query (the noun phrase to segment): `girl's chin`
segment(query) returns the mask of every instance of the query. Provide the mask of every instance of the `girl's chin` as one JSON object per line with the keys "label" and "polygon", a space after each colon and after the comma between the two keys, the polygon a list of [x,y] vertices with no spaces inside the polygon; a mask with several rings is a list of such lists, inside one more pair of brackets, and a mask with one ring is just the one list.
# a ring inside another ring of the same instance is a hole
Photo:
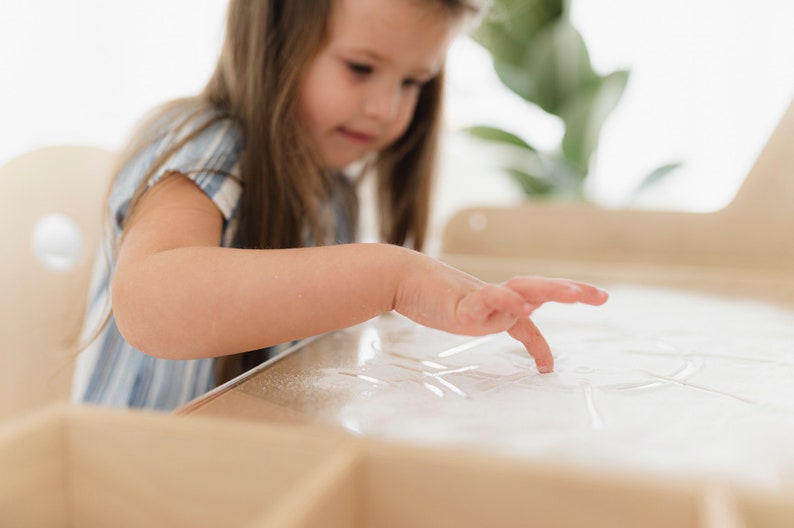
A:
{"label": "girl's chin", "polygon": [[324,163],[327,168],[334,170],[343,170],[356,165],[364,161],[369,157],[367,153],[355,156],[329,156],[325,157]]}

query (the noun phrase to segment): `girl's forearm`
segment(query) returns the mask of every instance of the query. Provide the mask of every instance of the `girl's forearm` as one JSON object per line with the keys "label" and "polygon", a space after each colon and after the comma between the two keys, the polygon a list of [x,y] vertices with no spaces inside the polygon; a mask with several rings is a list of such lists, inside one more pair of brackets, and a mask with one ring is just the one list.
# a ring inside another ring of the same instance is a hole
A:
{"label": "girl's forearm", "polygon": [[114,315],[121,333],[130,344],[150,355],[174,359],[190,359],[226,355],[265,347],[331,331],[356,324],[393,309],[402,272],[414,252],[403,248],[382,244],[350,244],[315,248],[279,250],[243,250],[213,247],[185,247],[155,253],[129,266],[117,268],[112,290]]}

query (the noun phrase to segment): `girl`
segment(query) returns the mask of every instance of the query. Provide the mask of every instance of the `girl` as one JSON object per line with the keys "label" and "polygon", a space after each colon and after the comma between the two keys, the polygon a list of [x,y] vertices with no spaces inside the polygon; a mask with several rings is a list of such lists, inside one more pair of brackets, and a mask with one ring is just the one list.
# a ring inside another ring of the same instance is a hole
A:
{"label": "girl", "polygon": [[[103,294],[110,290],[112,311],[82,399],[90,403],[169,410],[266,359],[266,347],[354,325],[393,309],[423,325],[469,336],[505,331],[524,344],[542,373],[553,370],[550,349],[528,315],[547,301],[603,304],[607,294],[593,286],[560,279],[516,277],[500,285],[488,284],[420,253],[425,239],[433,169],[439,132],[444,58],[449,43],[478,10],[473,0],[230,0],[225,43],[216,69],[202,95],[168,104],[142,125],[125,158],[109,197],[115,249]],[[354,182],[342,171],[358,161],[377,178],[382,244],[354,244],[357,210]]]}

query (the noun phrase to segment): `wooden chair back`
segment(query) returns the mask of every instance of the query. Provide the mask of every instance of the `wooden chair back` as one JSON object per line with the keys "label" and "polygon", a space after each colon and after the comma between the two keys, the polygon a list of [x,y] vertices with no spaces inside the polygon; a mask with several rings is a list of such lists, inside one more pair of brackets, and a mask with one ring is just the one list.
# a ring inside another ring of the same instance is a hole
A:
{"label": "wooden chair back", "polygon": [[28,152],[0,167],[0,224],[3,256],[0,260],[0,419],[52,402],[69,398],[75,357],[85,311],[87,293],[101,229],[103,206],[115,156],[106,150],[87,147],[57,146]]}

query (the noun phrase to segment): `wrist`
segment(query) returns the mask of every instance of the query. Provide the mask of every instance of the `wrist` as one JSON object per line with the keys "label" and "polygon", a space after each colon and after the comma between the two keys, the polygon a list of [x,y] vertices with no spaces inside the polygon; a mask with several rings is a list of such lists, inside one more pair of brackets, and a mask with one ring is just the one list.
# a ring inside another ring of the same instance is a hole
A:
{"label": "wrist", "polygon": [[381,250],[381,257],[374,271],[379,278],[378,280],[383,280],[386,285],[386,300],[387,304],[384,311],[392,311],[396,309],[399,303],[399,299],[408,275],[418,254],[416,251],[402,246],[384,243],[379,245]]}

